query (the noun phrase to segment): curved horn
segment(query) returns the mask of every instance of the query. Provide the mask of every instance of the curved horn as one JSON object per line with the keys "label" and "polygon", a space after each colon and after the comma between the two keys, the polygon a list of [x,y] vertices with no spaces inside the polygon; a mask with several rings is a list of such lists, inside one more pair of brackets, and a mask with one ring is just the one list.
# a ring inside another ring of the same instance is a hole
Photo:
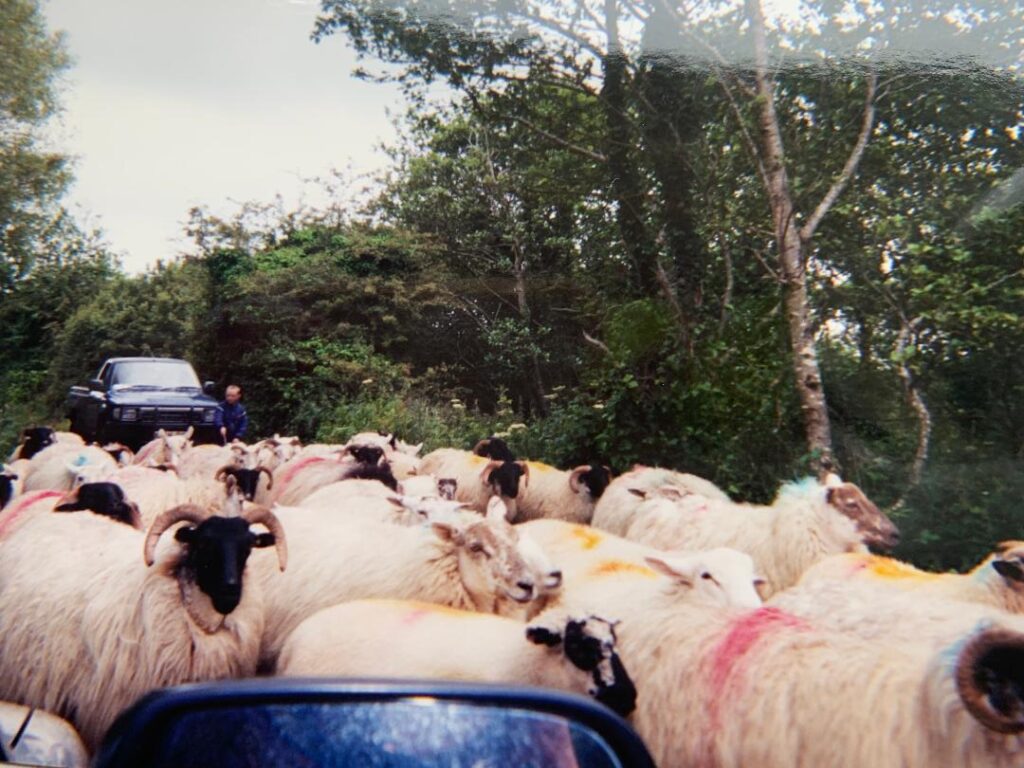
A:
{"label": "curved horn", "polygon": [[517,461],[516,464],[522,469],[523,475],[523,488],[528,487],[530,471],[528,462],[524,461]]}
{"label": "curved horn", "polygon": [[500,467],[504,462],[492,459],[486,465],[479,475],[481,479],[484,483],[488,483],[491,472],[498,467]]}
{"label": "curved horn", "polygon": [[285,570],[287,563],[287,545],[284,528],[280,521],[269,508],[259,505],[251,505],[242,512],[242,517],[251,524],[262,524],[275,536],[275,546],[281,571]]}
{"label": "curved horn", "polygon": [[588,465],[582,465],[573,469],[569,477],[569,483],[571,490],[575,493],[580,493],[580,477],[592,468]]}
{"label": "curved horn", "polygon": [[208,517],[201,508],[193,504],[184,504],[165,511],[154,520],[147,534],[144,546],[144,560],[147,566],[152,566],[155,559],[155,550],[160,537],[166,530],[177,522],[186,521],[198,524],[204,521]]}
{"label": "curved horn", "polygon": [[[971,639],[957,657],[955,671],[955,680],[959,697],[970,714],[984,727],[1003,734],[1018,734],[1024,730],[1021,695],[1023,677],[1021,660],[1024,655],[1024,635],[1007,629],[994,628],[982,632]],[[1014,700],[1007,700],[1013,691]],[[999,699],[997,704],[992,699]]]}
{"label": "curved horn", "polygon": [[233,476],[234,470],[237,468],[233,465],[227,464],[218,469],[214,477],[215,481],[220,482],[226,482],[227,477]]}
{"label": "curved horn", "polygon": [[472,453],[479,455],[486,455],[481,453],[481,449],[485,448],[490,442],[490,438],[484,438],[477,443],[472,450]]}
{"label": "curved horn", "polygon": [[271,490],[273,487],[273,475],[272,471],[268,468],[262,465],[257,467],[257,472],[265,473],[268,478],[267,490]]}

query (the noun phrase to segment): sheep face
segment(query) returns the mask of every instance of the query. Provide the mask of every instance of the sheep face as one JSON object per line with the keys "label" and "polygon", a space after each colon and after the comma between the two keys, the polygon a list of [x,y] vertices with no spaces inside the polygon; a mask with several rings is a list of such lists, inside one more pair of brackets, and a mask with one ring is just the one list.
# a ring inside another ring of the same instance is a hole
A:
{"label": "sheep face", "polygon": [[48,427],[33,427],[24,429],[22,435],[22,439],[21,450],[18,458],[29,459],[42,450],[55,442],[55,434],[53,429]]}
{"label": "sheep face", "polygon": [[890,551],[900,540],[899,530],[891,520],[853,483],[842,483],[826,488],[826,502],[854,522],[866,545],[875,550]]}
{"label": "sheep face", "polygon": [[493,606],[499,597],[507,597],[516,603],[525,604],[539,596],[532,569],[520,549],[518,532],[501,516],[490,515],[479,522],[450,521],[434,521],[431,526],[436,534],[456,547],[460,577],[464,587],[476,606]]}
{"label": "sheep face", "polygon": [[747,554],[727,548],[718,548],[676,557],[652,556],[645,558],[648,565],[655,570],[667,576],[677,584],[692,590],[702,601],[719,605],[729,605],[752,609],[760,607],[762,602],[758,589],[765,584],[765,580],[756,575],[752,558]]}
{"label": "sheep face", "polygon": [[254,469],[246,469],[231,465],[227,465],[216,472],[216,479],[223,482],[229,477],[235,478],[238,491],[246,501],[252,501],[257,491],[261,474],[265,473],[268,478],[268,489],[273,487],[273,476],[270,470],[262,466]]}
{"label": "sheep face", "polygon": [[490,485],[496,494],[509,498],[517,498],[520,477],[524,477],[524,486],[528,480],[528,470],[526,470],[524,462],[492,460],[485,469],[481,475],[483,482]]}
{"label": "sheep face", "polygon": [[209,597],[215,610],[223,615],[228,615],[237,607],[241,599],[244,568],[252,549],[275,545],[275,536],[271,533],[254,533],[249,528],[250,522],[243,518],[227,518],[216,516],[206,519],[202,523],[179,528],[175,534],[175,539],[186,546],[183,567],[190,570],[199,589]]}
{"label": "sheep face", "polygon": [[65,463],[65,467],[71,478],[71,488],[75,489],[85,484],[102,481],[111,474],[113,468],[102,464],[89,463],[85,457],[80,456],[73,461]]}
{"label": "sheep face", "polygon": [[343,454],[350,455],[354,458],[356,462],[370,466],[374,466],[378,465],[383,461],[384,455],[384,449],[376,445],[348,445],[343,450]]}
{"label": "sheep face", "polygon": [[54,508],[54,512],[62,512],[88,510],[107,517],[135,528],[141,528],[141,518],[138,506],[126,499],[120,485],[108,482],[85,483],[65,496]]}
{"label": "sheep face", "polygon": [[611,481],[612,475],[608,467],[596,464],[578,466],[570,475],[570,488],[577,493],[585,487],[591,499],[595,501],[600,498]]}
{"label": "sheep face", "polygon": [[616,651],[615,623],[596,616],[590,616],[582,619],[568,618],[562,630],[555,630],[542,626],[533,625],[526,628],[526,638],[532,642],[553,647],[561,645],[566,658],[580,670],[591,673],[593,684],[589,691],[590,695],[623,717],[627,716],[635,709],[637,690]]}
{"label": "sheep face", "polygon": [[437,481],[437,490],[440,498],[448,500],[454,500],[455,498],[457,487],[457,480],[454,478],[439,478]]}

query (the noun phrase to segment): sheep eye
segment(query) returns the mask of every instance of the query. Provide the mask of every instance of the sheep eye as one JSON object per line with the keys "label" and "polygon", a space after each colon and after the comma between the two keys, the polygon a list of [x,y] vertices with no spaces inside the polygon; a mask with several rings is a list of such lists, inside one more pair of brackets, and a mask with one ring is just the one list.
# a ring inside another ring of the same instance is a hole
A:
{"label": "sheep eye", "polygon": [[469,545],[469,550],[474,553],[480,553],[484,551],[484,548],[482,544],[475,542]]}
{"label": "sheep eye", "polygon": [[712,577],[710,573],[706,572],[705,572],[701,574],[701,578],[706,579],[711,579]]}

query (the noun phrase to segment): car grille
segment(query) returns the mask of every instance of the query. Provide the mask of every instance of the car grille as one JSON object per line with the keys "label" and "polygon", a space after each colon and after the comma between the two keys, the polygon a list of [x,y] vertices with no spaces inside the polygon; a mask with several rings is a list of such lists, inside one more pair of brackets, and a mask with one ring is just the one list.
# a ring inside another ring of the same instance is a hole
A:
{"label": "car grille", "polygon": [[139,420],[144,423],[158,424],[164,427],[186,426],[192,423],[202,422],[202,409],[196,409],[184,408],[161,408],[157,409],[143,409]]}

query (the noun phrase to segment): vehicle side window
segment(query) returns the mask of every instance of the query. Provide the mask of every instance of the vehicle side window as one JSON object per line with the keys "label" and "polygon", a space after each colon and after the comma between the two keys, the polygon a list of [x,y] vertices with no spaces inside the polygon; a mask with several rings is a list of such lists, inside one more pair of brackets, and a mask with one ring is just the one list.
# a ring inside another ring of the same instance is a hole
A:
{"label": "vehicle side window", "polygon": [[109,378],[111,371],[112,367],[109,363],[105,363],[101,368],[98,374],[97,378],[109,384]]}

